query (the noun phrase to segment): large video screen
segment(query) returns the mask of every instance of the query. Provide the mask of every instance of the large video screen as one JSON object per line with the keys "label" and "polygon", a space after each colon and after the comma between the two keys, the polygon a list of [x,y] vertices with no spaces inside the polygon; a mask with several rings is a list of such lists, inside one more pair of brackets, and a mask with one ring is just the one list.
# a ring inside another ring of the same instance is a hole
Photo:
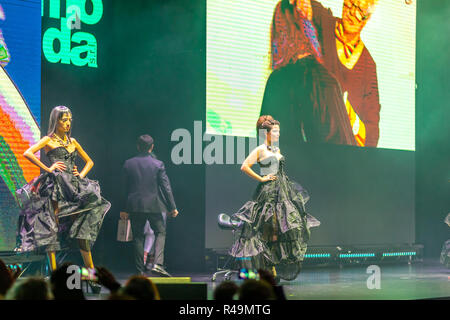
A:
{"label": "large video screen", "polygon": [[[311,1],[311,11],[304,4],[310,1],[270,0],[207,0],[207,133],[212,134],[252,137],[256,136],[255,124],[260,114],[271,114],[281,122],[281,142],[284,134],[298,135],[299,140],[306,142],[325,142],[358,146],[405,150],[415,150],[415,52],[416,2],[399,0],[358,1],[348,0],[329,0]],[[374,3],[366,8],[363,3]]]}
{"label": "large video screen", "polygon": [[9,250],[15,247],[16,241],[16,230],[19,208],[16,199],[15,191],[33,178],[39,175],[39,169],[23,157],[23,152],[40,139],[40,119],[41,62],[41,53],[40,49],[41,35],[41,2],[37,0],[5,0],[0,3],[0,141],[0,250]]}

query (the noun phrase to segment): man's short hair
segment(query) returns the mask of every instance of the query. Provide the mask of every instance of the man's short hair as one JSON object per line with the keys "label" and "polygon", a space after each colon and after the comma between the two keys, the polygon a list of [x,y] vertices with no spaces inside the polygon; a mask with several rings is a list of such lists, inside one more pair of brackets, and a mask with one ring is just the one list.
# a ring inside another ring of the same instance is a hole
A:
{"label": "man's short hair", "polygon": [[142,152],[146,152],[153,146],[154,142],[153,138],[149,135],[145,134],[146,135],[141,135],[137,140],[137,146],[138,150]]}

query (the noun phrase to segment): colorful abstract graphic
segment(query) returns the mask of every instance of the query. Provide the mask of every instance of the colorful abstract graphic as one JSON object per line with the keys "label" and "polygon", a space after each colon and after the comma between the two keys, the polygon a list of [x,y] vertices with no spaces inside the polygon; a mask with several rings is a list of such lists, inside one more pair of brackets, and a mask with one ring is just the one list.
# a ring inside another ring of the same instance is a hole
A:
{"label": "colorful abstract graphic", "polygon": [[30,146],[38,142],[40,138],[40,129],[21,94],[8,75],[3,67],[0,67],[0,148],[1,152],[0,175],[10,191],[14,195],[15,191],[28,181],[39,174],[39,168],[28,161],[23,154]]}
{"label": "colorful abstract graphic", "polygon": [[33,178],[39,175],[39,169],[25,158],[23,154],[29,147],[40,140],[40,130],[39,126],[40,118],[40,45],[41,29],[40,12],[41,6],[40,1],[2,1],[0,8],[0,161],[0,250],[11,250],[16,244],[16,229],[19,212],[15,191]]}

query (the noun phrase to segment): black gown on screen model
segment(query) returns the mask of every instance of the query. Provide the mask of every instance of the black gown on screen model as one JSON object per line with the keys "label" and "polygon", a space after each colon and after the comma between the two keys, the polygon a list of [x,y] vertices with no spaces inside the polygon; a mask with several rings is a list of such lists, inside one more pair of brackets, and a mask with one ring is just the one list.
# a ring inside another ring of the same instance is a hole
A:
{"label": "black gown on screen model", "polygon": [[[72,172],[78,151],[70,152],[65,147],[58,147],[49,151],[47,155],[52,164],[60,160],[67,166],[65,171],[56,171],[42,174],[15,192],[22,208],[19,224],[19,232],[21,240],[21,251],[29,251],[37,249],[42,249],[46,251],[56,251],[76,245],[73,240],[85,240],[91,247],[96,239],[102,224],[105,215],[112,205],[101,196],[99,185],[97,181],[74,176]],[[53,203],[57,203],[59,211],[55,216]]]}
{"label": "black gown on screen model", "polygon": [[274,266],[277,274],[280,278],[287,280],[294,280],[299,272],[307,247],[307,242],[310,237],[310,227],[319,226],[320,222],[312,216],[306,213],[305,205],[309,198],[307,191],[297,183],[290,180],[285,172],[285,157],[278,159],[274,154],[260,162],[261,175],[275,174],[278,179],[259,184],[251,201],[246,202],[231,218],[244,222],[239,236],[230,249],[230,255],[234,257],[237,267],[255,269],[263,268],[269,270]]}

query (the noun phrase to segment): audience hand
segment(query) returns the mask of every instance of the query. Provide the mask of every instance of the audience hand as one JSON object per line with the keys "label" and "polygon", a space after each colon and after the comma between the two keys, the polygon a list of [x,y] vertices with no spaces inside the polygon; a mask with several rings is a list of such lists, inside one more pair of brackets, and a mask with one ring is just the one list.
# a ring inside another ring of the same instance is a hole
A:
{"label": "audience hand", "polygon": [[16,279],[16,278],[11,271],[1,259],[0,260],[0,295],[4,295],[8,290],[14,283]]}
{"label": "audience hand", "polygon": [[15,282],[16,279],[18,279],[22,272],[22,270],[17,264],[16,267],[13,271],[13,269],[10,269],[11,274]]}
{"label": "audience hand", "polygon": [[261,269],[258,269],[258,272],[260,276],[260,279],[265,281],[269,283],[270,285],[275,286],[276,286],[276,282],[274,277],[272,273],[270,271]]}
{"label": "audience hand", "polygon": [[114,292],[118,290],[121,286],[116,280],[112,273],[107,270],[106,268],[102,267],[96,267],[96,272],[98,279],[98,283],[102,285],[108,289],[112,292]]}

